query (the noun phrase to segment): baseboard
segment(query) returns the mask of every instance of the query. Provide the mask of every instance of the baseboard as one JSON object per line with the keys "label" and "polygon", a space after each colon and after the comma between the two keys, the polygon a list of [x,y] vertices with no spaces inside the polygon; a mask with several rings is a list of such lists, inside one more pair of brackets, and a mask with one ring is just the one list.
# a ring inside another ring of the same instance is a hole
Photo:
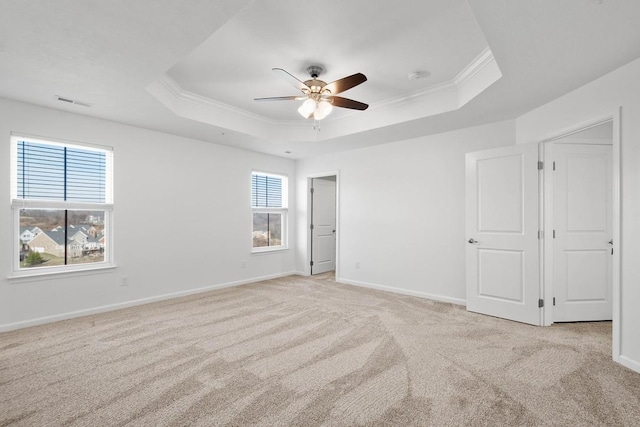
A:
{"label": "baseboard", "polygon": [[459,305],[466,305],[466,300],[462,299],[433,294],[405,289],[370,283],[350,280],[348,279],[336,278],[337,282],[361,287],[379,290],[422,298]]}
{"label": "baseboard", "polygon": [[290,271],[292,272],[281,273],[214,285],[182,291],[118,303],[70,312],[12,323],[4,324],[0,325],[0,332],[5,332],[59,321],[126,308],[174,298],[186,296],[229,287],[239,286],[276,278],[288,276],[301,273]]}
{"label": "baseboard", "polygon": [[631,359],[626,356],[621,355],[619,358],[619,363],[628,368],[636,372],[640,373],[640,362],[635,361]]}

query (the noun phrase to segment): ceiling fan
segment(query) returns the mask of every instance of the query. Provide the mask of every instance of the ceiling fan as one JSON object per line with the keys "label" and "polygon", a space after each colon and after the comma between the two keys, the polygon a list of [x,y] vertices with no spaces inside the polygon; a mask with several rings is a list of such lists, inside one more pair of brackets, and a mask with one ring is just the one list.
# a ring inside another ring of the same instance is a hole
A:
{"label": "ceiling fan", "polygon": [[313,117],[316,120],[323,120],[331,111],[333,106],[338,107],[359,110],[367,110],[368,104],[337,96],[336,95],[354,87],[366,81],[366,76],[361,73],[357,73],[347,77],[328,83],[318,79],[319,75],[324,71],[322,67],[317,65],[308,66],[306,71],[310,75],[311,79],[303,82],[281,68],[273,68],[272,70],[302,92],[302,95],[294,96],[259,98],[253,99],[256,101],[269,101],[302,100],[304,101],[297,111],[305,118],[309,118]]}

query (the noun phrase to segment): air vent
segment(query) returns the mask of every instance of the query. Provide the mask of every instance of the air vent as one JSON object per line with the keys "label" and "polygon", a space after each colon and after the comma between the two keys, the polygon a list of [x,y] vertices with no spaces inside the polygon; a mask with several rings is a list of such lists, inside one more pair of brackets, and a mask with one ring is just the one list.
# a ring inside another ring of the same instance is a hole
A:
{"label": "air vent", "polygon": [[57,95],[55,95],[56,99],[61,102],[78,105],[86,107],[90,107],[93,105],[90,103],[86,102],[69,98],[68,97],[64,97]]}
{"label": "air vent", "polygon": [[431,73],[427,71],[416,71],[408,74],[408,79],[411,80],[416,80],[423,79],[428,77],[432,74]]}

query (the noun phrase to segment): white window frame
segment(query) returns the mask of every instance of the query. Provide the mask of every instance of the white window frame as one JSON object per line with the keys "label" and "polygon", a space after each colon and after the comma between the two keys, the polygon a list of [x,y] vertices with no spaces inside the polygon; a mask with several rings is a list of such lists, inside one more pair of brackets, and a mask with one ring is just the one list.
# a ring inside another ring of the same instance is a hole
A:
{"label": "white window frame", "polygon": [[[251,253],[261,253],[288,250],[288,201],[289,197],[288,184],[288,177],[286,174],[278,173],[266,172],[259,170],[252,170],[250,185],[250,191],[252,185],[253,175],[257,174],[258,175],[269,176],[279,178],[282,180],[282,195],[281,193],[282,204],[282,208],[266,207],[257,207],[253,206],[253,201],[250,203],[252,211],[251,216]],[[281,214],[281,245],[275,246],[253,247],[253,217],[255,213],[277,214]]]}
{"label": "white window frame", "polygon": [[[29,277],[107,269],[115,267],[113,252],[114,245],[113,240],[113,148],[105,146],[41,137],[12,133],[10,140],[11,175],[10,180],[10,202],[13,220],[12,249],[13,254],[11,274],[9,278]],[[106,154],[105,177],[105,203],[73,202],[54,200],[38,200],[18,198],[18,172],[17,151],[18,141],[26,141],[57,146],[67,147],[85,150],[95,150]],[[21,209],[39,209],[104,211],[105,248],[104,261],[78,264],[24,268],[20,268],[20,251],[17,243],[20,239],[20,213]]]}

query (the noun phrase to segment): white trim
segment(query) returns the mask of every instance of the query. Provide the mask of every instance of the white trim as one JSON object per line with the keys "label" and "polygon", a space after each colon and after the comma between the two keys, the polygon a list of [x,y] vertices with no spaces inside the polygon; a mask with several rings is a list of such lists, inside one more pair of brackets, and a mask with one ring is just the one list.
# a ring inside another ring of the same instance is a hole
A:
{"label": "white trim", "polygon": [[[496,62],[489,47],[487,47],[462,70],[453,79],[433,85],[407,95],[389,98],[376,103],[369,108],[373,110],[396,107],[411,102],[421,102],[429,98],[452,92],[459,92],[463,86],[490,64]],[[355,111],[348,115],[356,114]],[[343,115],[343,120],[347,115]],[[458,108],[463,106],[459,104]]]}
{"label": "white trim", "polygon": [[[621,348],[622,344],[620,339],[621,335],[622,322],[621,299],[622,282],[621,278],[622,266],[621,268],[622,252],[623,248],[621,238],[622,233],[621,184],[621,126],[622,108],[621,106],[612,114],[613,126],[613,144],[612,151],[613,187],[612,200],[613,204],[612,221],[612,231],[614,243],[613,247],[614,253],[612,263],[613,276],[612,281],[613,292],[612,297],[613,302],[612,313],[613,322],[612,329],[612,357],[614,361],[621,363]],[[636,366],[636,371],[640,373],[640,367]]]}
{"label": "white trim", "polygon": [[567,139],[554,141],[555,144],[564,145],[580,144],[581,145],[612,145],[612,139],[590,138],[571,138],[570,136],[566,138]]}
{"label": "white trim", "polygon": [[360,287],[374,289],[399,294],[406,295],[442,302],[460,305],[466,305],[466,300],[464,299],[449,297],[401,288],[393,287],[365,282],[349,280],[349,279],[336,278],[336,282]]}
{"label": "white trim", "polygon": [[280,126],[284,125],[291,126],[298,126],[300,121],[286,120],[276,120],[270,119],[262,115],[256,114],[234,106],[217,101],[209,97],[185,90],[172,78],[168,74],[163,74],[154,82],[147,87],[147,91],[157,98],[159,101],[165,103],[156,94],[158,89],[164,89],[166,94],[171,96],[174,102],[181,103],[187,103],[225,113],[236,115],[243,119],[256,121],[271,126]]}
{"label": "white trim", "polygon": [[[420,102],[431,97],[435,97],[447,93],[459,91],[460,88],[456,84],[454,80],[444,82],[430,86],[417,92],[404,96],[389,98],[376,103],[369,107],[374,110],[397,107],[402,105],[410,101],[413,102]],[[340,120],[357,113],[352,111],[348,116],[345,113],[341,118],[335,120]]]}
{"label": "white trim", "polygon": [[245,285],[271,279],[289,276],[297,273],[292,271],[231,282],[182,291],[134,300],[75,311],[12,323],[0,325],[0,332],[4,332],[34,326],[80,317],[146,304],[169,299],[192,295],[229,287]]}
{"label": "white trim", "polygon": [[264,207],[252,207],[253,212],[256,213],[266,213],[281,214],[285,214],[288,212],[288,208],[265,207]]}
{"label": "white trim", "polygon": [[554,145],[552,142],[541,143],[543,154],[542,160],[544,161],[542,195],[541,215],[542,219],[541,229],[544,233],[544,238],[542,242],[542,255],[540,259],[542,271],[542,298],[545,298],[546,303],[542,310],[543,314],[543,326],[549,326],[553,324],[553,273],[554,267],[552,230],[553,220],[553,177],[552,168]]}
{"label": "white trim", "polygon": [[286,251],[290,249],[289,247],[282,245],[278,246],[272,246],[256,247],[252,247],[251,251],[251,255],[267,254],[269,253],[282,251]]}
{"label": "white trim", "polygon": [[48,209],[71,210],[96,210],[113,211],[114,203],[106,203],[102,204],[98,203],[82,202],[74,202],[43,199],[21,199],[17,198],[11,200],[11,205],[13,208],[24,209]]}
{"label": "white trim", "polygon": [[630,369],[640,373],[640,362],[635,361],[627,357],[623,355],[619,356],[619,360],[615,361],[626,367]]}
{"label": "white trim", "polygon": [[455,85],[458,89],[470,81],[470,80],[487,66],[493,62],[495,62],[492,51],[487,47],[450,82]]}
{"label": "white trim", "polygon": [[[541,230],[543,234],[543,239],[538,241],[538,278],[539,298],[543,300],[544,304],[539,314],[538,326],[547,326],[546,321],[548,315],[552,310],[548,308],[553,304],[553,293],[547,291],[545,278],[548,273],[548,269],[545,260],[545,253],[546,245],[549,240],[545,234],[546,220],[546,208],[553,205],[547,203],[546,182],[548,175],[544,169],[538,173],[538,230]],[[548,164],[546,158],[546,148],[544,143],[538,143],[538,161],[543,161],[544,166]]]}
{"label": "white trim", "polygon": [[619,120],[619,112],[613,112],[615,113],[593,119],[578,124],[553,133],[549,137],[543,138],[541,142],[551,142],[568,137],[569,136],[592,128],[608,122],[614,120],[614,135],[615,133],[615,119],[617,115]]}
{"label": "white trim", "polygon": [[[7,278],[8,282],[16,283],[46,280],[51,279],[53,275],[56,278],[63,278],[101,273],[116,269],[116,265],[106,262],[91,263],[61,266],[46,267],[27,269],[22,269],[11,274]],[[62,267],[59,269],[55,268]]]}

